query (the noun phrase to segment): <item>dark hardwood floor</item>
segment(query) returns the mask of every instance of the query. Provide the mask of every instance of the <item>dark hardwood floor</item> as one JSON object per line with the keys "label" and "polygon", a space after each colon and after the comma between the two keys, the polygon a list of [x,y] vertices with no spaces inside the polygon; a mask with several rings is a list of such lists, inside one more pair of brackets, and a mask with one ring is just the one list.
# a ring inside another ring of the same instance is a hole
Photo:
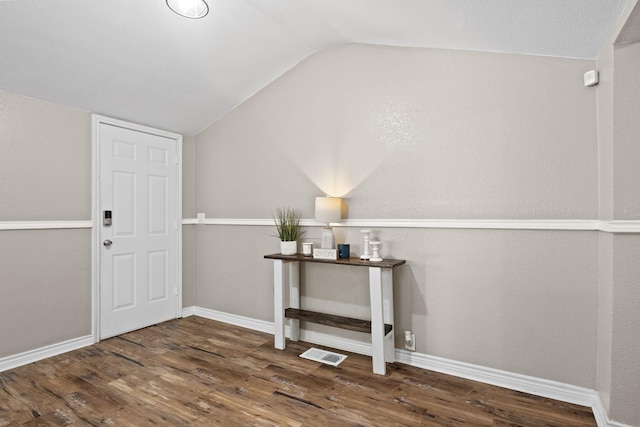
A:
{"label": "dark hardwood floor", "polygon": [[196,317],[172,321],[102,341],[98,344],[5,372],[0,373],[0,426],[196,426],[209,425],[234,426],[596,426],[590,409],[423,370],[398,363],[389,365],[387,376],[372,375],[370,357],[347,353],[349,357],[337,368],[298,358],[299,354],[311,346],[306,343],[292,343],[283,351],[273,349],[273,336]]}

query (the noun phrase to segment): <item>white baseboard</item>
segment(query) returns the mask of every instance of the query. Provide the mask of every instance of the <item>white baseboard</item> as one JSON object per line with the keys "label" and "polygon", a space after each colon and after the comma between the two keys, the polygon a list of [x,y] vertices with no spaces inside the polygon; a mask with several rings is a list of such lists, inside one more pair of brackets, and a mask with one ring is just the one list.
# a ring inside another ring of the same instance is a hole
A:
{"label": "white baseboard", "polygon": [[632,427],[632,426],[614,421],[610,420],[606,409],[599,395],[597,395],[595,404],[592,408],[598,427]]}
{"label": "white baseboard", "polygon": [[396,361],[418,367],[505,388],[539,396],[590,407],[595,404],[596,396],[595,390],[558,382],[495,369],[413,352],[396,349]]}
{"label": "white baseboard", "polygon": [[[396,349],[395,356],[397,362],[458,377],[476,381],[526,393],[592,408],[598,427],[632,427],[609,420],[606,410],[596,390],[586,388],[544,379],[456,361],[400,349]],[[371,356],[371,344],[351,339],[343,338],[332,335],[300,329],[300,338],[302,341]],[[189,308],[184,311],[203,317],[271,334],[275,332],[273,322],[268,322],[197,307]],[[288,336],[288,327],[285,334]]]}
{"label": "white baseboard", "polygon": [[270,334],[274,334],[274,326],[273,322],[264,321],[237,315],[222,312],[205,308],[197,307],[189,307],[187,310],[197,316],[230,324]]}
{"label": "white baseboard", "polygon": [[632,427],[609,419],[606,409],[597,391],[564,383],[519,374],[451,360],[400,349],[396,349],[396,361],[410,365],[459,377],[539,396],[574,404],[591,407],[598,427]]}
{"label": "white baseboard", "polygon": [[89,335],[87,336],[80,337],[32,350],[2,358],[0,358],[0,372],[12,369],[47,358],[52,357],[67,352],[88,346],[94,343],[93,337]]}
{"label": "white baseboard", "polygon": [[186,317],[194,316],[195,314],[196,307],[194,306],[189,306],[191,307],[186,307],[182,309],[182,316],[183,318]]}

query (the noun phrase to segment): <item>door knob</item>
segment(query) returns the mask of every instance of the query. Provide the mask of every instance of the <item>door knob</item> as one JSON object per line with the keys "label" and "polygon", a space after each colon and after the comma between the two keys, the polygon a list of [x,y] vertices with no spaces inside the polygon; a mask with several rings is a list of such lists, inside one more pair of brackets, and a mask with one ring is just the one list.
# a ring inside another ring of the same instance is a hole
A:
{"label": "door knob", "polygon": [[107,247],[111,246],[113,242],[112,241],[107,239],[107,241],[106,239],[103,243],[103,245]]}

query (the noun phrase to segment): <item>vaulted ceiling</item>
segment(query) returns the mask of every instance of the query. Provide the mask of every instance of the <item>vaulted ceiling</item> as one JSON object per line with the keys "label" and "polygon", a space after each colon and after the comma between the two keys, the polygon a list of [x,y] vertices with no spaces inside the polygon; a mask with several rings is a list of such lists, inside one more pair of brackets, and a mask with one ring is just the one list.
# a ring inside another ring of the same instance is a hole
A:
{"label": "vaulted ceiling", "polygon": [[174,15],[163,0],[0,0],[0,89],[186,134],[197,133],[304,59],[318,51],[351,42],[373,44],[515,53],[596,60],[622,10],[626,0],[208,0],[210,13],[198,21]]}

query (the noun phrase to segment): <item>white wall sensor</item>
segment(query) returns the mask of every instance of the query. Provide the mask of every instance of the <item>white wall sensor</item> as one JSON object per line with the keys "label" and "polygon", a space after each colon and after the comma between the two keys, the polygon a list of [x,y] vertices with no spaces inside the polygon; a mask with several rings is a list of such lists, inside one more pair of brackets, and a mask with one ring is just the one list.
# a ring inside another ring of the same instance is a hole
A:
{"label": "white wall sensor", "polygon": [[589,87],[597,85],[599,81],[599,75],[598,71],[594,70],[593,70],[586,72],[584,75],[584,85],[585,87]]}

